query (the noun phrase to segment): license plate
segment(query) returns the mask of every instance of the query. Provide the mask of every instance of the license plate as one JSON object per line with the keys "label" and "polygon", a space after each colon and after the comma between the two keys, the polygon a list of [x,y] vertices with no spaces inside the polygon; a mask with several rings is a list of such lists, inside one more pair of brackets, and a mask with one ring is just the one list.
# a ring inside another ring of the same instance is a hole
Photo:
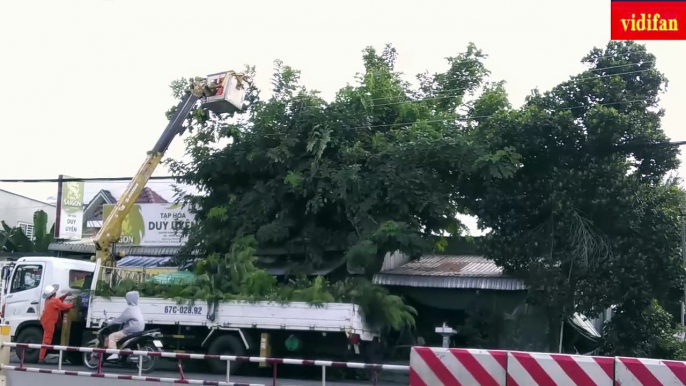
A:
{"label": "license plate", "polygon": [[160,349],[164,347],[163,346],[162,342],[158,340],[154,340],[153,343],[155,346],[156,347]]}

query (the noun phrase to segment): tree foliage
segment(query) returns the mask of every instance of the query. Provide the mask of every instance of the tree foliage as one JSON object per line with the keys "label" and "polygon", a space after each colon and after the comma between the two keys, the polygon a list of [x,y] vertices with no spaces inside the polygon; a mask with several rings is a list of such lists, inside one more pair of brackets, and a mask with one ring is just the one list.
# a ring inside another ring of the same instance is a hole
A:
{"label": "tree foliage", "polygon": [[[189,248],[216,257],[231,253],[235,240],[253,236],[259,246],[279,246],[294,252],[288,259],[300,259],[310,270],[341,249],[350,264],[363,268],[367,278],[380,269],[385,253],[399,250],[413,257],[441,245],[427,242],[429,234],[460,234],[464,227],[455,217],[459,212],[476,215],[482,228],[490,229],[485,253],[512,274],[524,278],[530,286],[531,301],[546,308],[552,321],[560,321],[578,311],[592,316],[613,305],[618,314],[606,330],[606,353],[654,354],[669,345],[670,332],[661,327],[665,310],[673,310],[685,274],[679,259],[679,208],[685,197],[675,181],[666,181],[669,172],[678,168],[678,149],[663,145],[668,139],[659,125],[664,112],[657,106],[668,81],[656,66],[656,57],[634,42],[612,42],[603,49],[593,49],[582,61],[588,69],[544,93],[535,89],[520,108],[511,107],[503,82],[489,82],[483,53],[471,44],[463,54],[447,59],[448,67],[443,73],[417,75],[418,87],[412,88],[394,68],[397,53],[390,45],[380,53],[369,47],[363,52],[364,71],[356,76],[356,83],[341,88],[330,103],[298,83],[300,72],[277,61],[270,96],[265,99],[252,84],[247,91],[247,108],[244,114],[220,117],[199,108],[189,122],[193,135],[187,140],[188,161],[172,161],[169,166],[182,182],[198,187],[202,194],[181,196],[199,220],[189,231]],[[661,330],[661,338],[644,344],[646,336]],[[183,79],[172,84],[177,92],[188,84]],[[201,290],[220,288],[211,283]],[[649,321],[650,327],[635,320]]]}
{"label": "tree foliage", "polygon": [[[219,117],[203,109],[196,110],[189,122],[193,134],[187,141],[188,161],[173,161],[168,165],[180,181],[198,188],[202,194],[181,197],[195,214],[197,223],[189,229],[188,250],[198,250],[209,256],[222,256],[232,249],[234,240],[252,235],[261,247],[274,246],[301,252],[287,257],[302,262],[306,273],[334,254],[343,252],[351,266],[362,268],[368,279],[380,269],[385,253],[399,250],[415,258],[434,247],[426,239],[433,234],[460,234],[464,227],[455,217],[461,210],[462,186],[469,181],[508,178],[518,167],[518,156],[511,147],[494,148],[485,146],[465,122],[470,110],[469,97],[487,86],[488,73],[482,62],[486,56],[472,44],[464,53],[447,59],[448,67],[444,72],[431,75],[427,73],[418,75],[419,86],[413,89],[395,69],[396,51],[389,45],[380,53],[370,47],[363,51],[364,72],[357,74],[355,84],[342,87],[331,102],[326,102],[317,92],[299,84],[300,72],[276,60],[271,95],[266,98],[252,84],[247,90],[247,107],[243,115]],[[178,94],[189,83],[182,79],[171,84]],[[254,76],[254,68],[248,68],[248,73]],[[362,294],[380,290],[371,288]]]}
{"label": "tree foliage", "polygon": [[[450,66],[445,73],[419,76],[421,87],[413,90],[394,69],[396,51],[389,46],[380,54],[370,47],[363,52],[365,72],[357,75],[357,85],[343,87],[330,104],[298,83],[300,72],[277,61],[272,81],[272,96],[263,101],[257,88],[248,89],[248,110],[233,123],[202,110],[195,114],[192,126],[196,133],[187,141],[190,162],[171,162],[171,168],[183,182],[197,186],[206,194],[185,197],[197,213],[198,224],[190,233],[189,247],[199,248],[209,253],[228,251],[235,237],[254,235],[261,245],[304,247],[307,260],[316,265],[331,246],[349,249],[349,257],[372,272],[378,270],[384,253],[398,249],[415,256],[427,249],[424,235],[448,230],[457,234],[463,226],[455,219],[461,181],[472,178],[504,177],[513,173],[517,155],[504,148],[491,152],[484,149],[458,124],[464,97],[479,89],[488,73],[481,62],[484,55],[471,44],[465,53],[448,60]],[[214,144],[225,138],[230,144],[217,148]]]}
{"label": "tree foliage", "polygon": [[251,235],[234,241],[230,252],[223,255],[216,253],[210,255],[201,260],[196,267],[196,276],[190,280],[185,279],[161,284],[151,280],[141,283],[129,278],[121,280],[113,288],[106,282],[100,280],[95,295],[107,297],[114,296],[123,297],[128,291],[137,290],[144,296],[172,299],[179,303],[192,303],[203,300],[209,304],[207,318],[213,320],[219,303],[225,301],[235,301],[252,303],[263,301],[285,304],[293,302],[305,302],[315,307],[323,307],[326,303],[339,302],[354,303],[358,305],[368,325],[373,328],[399,330],[406,326],[413,326],[416,310],[405,304],[401,298],[395,295],[390,295],[388,291],[367,281],[352,278],[332,283],[320,276],[310,279],[305,276],[300,276],[285,283],[278,283],[276,279],[265,271],[255,267],[255,254],[256,241]]}
{"label": "tree foliage", "polygon": [[582,61],[588,69],[546,92],[534,91],[520,109],[509,108],[504,90],[498,86],[481,96],[474,107],[474,115],[486,117],[475,122],[473,129],[492,149],[513,148],[521,157],[522,165],[511,178],[490,180],[483,184],[473,184],[468,194],[470,211],[478,217],[481,228],[490,228],[487,254],[508,271],[525,279],[532,287],[532,301],[548,307],[552,319],[558,320],[575,312],[595,315],[613,305],[619,307],[613,323],[623,326],[621,334],[614,329],[607,336],[609,353],[631,354],[631,347],[637,348],[635,354],[648,355],[642,347],[646,331],[655,331],[652,325],[636,322],[660,304],[669,308],[677,302],[685,274],[680,260],[679,211],[685,197],[675,181],[666,181],[669,172],[678,168],[678,148],[663,145],[668,139],[659,124],[664,111],[658,108],[659,96],[666,86],[667,78],[656,68],[656,57],[634,42],[612,42],[604,49],[593,49]]}

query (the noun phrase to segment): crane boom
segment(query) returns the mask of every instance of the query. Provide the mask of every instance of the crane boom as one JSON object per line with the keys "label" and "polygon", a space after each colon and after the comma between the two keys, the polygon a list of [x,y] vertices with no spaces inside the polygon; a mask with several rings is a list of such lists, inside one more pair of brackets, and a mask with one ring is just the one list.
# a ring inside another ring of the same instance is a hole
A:
{"label": "crane boom", "polygon": [[[93,239],[95,245],[96,253],[94,257],[97,262],[93,280],[103,280],[105,275],[102,267],[116,267],[116,260],[111,253],[111,245],[117,243],[121,235],[122,224],[158,165],[174,138],[185,131],[183,124],[197,102],[201,101],[203,107],[217,114],[224,113],[230,113],[242,110],[245,93],[244,83],[248,79],[242,74],[229,71],[209,75],[205,78],[196,78],[191,81],[190,89],[184,93],[183,97],[170,121],[151,151],[147,153],[146,159],[128,185],[123,194],[118,200],[113,211],[108,215],[99,231]],[[78,307],[73,307],[63,318],[61,344],[66,346],[71,343],[71,327],[73,323],[81,319]],[[76,298],[74,302],[80,303],[80,298]]]}
{"label": "crane boom", "polygon": [[110,251],[111,244],[116,243],[120,237],[122,224],[155,170],[161,161],[166,151],[176,135],[180,135],[184,131],[183,123],[199,98],[187,91],[177,108],[176,112],[153,148],[147,155],[145,160],[118,200],[114,208],[105,220],[93,240],[96,247],[96,259],[100,259],[102,264],[112,262]]}
{"label": "crane boom", "polygon": [[100,261],[102,266],[116,266],[116,260],[111,253],[111,246],[117,242],[121,235],[123,221],[127,216],[175,137],[182,134],[185,130],[183,124],[197,102],[201,100],[204,107],[216,113],[232,112],[241,110],[243,106],[244,90],[243,83],[245,79],[243,75],[229,71],[223,73],[213,74],[204,79],[196,79],[192,84],[190,90],[186,91],[177,107],[176,111],[151,151],[148,152],[145,160],[124,191],[94,238],[96,252],[95,259]]}

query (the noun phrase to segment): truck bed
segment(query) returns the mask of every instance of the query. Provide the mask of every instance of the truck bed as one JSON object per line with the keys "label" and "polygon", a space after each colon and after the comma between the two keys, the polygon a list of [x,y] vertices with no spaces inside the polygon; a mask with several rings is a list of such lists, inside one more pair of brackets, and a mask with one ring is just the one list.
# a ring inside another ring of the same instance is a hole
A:
{"label": "truck bed", "polygon": [[[207,320],[208,303],[199,301],[191,305],[187,304],[181,305],[171,299],[149,298],[140,298],[139,305],[147,324],[152,325],[170,325],[220,327],[243,328],[248,329],[317,331],[326,332],[348,332],[352,334],[359,334],[361,339],[367,341],[378,335],[366,327],[357,305],[345,303],[326,303],[319,308],[300,302],[284,304],[265,302],[252,303],[235,301],[221,302],[214,321]],[[120,296],[107,299],[101,297],[92,297],[89,303],[87,327],[97,327],[105,318],[105,310],[108,318],[119,316],[126,306],[126,300]]]}

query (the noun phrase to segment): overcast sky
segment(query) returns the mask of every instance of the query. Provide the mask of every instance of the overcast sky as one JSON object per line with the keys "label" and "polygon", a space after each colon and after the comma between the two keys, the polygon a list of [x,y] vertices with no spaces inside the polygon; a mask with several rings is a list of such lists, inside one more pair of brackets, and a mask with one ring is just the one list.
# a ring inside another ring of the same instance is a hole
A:
{"label": "overcast sky", "polygon": [[[461,52],[471,40],[491,57],[486,62],[494,80],[505,80],[513,104],[519,106],[533,87],[546,90],[583,69],[579,61],[593,46],[604,46],[610,38],[610,1],[589,0],[567,1],[535,0],[515,1],[498,0],[464,1],[355,0],[339,1],[269,0],[236,1],[122,0],[3,0],[0,5],[0,48],[3,91],[0,95],[2,178],[56,178],[60,173],[79,177],[132,176],[167,123],[163,113],[174,103],[168,85],[174,79],[257,65],[257,86],[267,88],[275,58],[302,70],[302,82],[309,87],[317,89],[328,99],[362,69],[361,50],[369,45],[379,48],[390,42],[399,50],[398,69],[408,74],[408,80],[421,71],[440,71],[446,68],[444,58]],[[686,42],[647,42],[648,49],[657,55],[657,65],[671,81],[661,103],[667,112],[662,126],[673,140],[685,140],[686,100]],[[56,184],[0,184],[0,188],[44,200],[57,194]],[[183,140],[175,141],[167,155],[178,158],[183,152]],[[172,191],[165,183],[149,185],[168,198]],[[100,186],[88,186],[89,194]],[[168,171],[160,169],[158,175],[168,175]],[[108,185],[121,189],[123,184]]]}

